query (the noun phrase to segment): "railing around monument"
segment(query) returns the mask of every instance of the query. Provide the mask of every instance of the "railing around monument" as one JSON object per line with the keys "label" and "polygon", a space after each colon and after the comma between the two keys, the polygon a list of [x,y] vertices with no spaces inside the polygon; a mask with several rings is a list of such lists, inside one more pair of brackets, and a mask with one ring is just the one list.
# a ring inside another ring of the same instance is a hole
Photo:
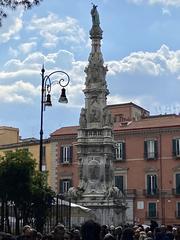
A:
{"label": "railing around monument", "polygon": [[[15,235],[19,235],[22,231],[23,226],[27,224],[29,224],[31,227],[36,229],[35,217],[34,216],[32,212],[26,221],[25,223],[24,218],[23,214],[20,210],[19,213],[20,218],[17,220],[15,217],[14,206],[15,205],[9,202],[6,205],[4,202],[0,201],[0,231],[3,232],[10,233]],[[64,224],[67,229],[71,229],[71,200],[69,199],[65,200],[62,196],[57,195],[55,199],[55,202],[49,207],[48,212],[45,223],[43,227],[43,234],[48,233],[53,230],[55,226],[59,223],[60,223]]]}

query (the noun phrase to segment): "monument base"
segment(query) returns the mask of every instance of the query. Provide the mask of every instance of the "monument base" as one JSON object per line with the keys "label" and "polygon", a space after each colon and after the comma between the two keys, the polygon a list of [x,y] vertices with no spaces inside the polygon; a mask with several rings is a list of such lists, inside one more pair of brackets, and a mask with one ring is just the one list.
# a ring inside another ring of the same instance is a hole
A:
{"label": "monument base", "polygon": [[90,197],[84,197],[77,202],[80,205],[88,208],[91,209],[91,214],[89,214],[83,218],[79,219],[82,222],[91,219],[97,222],[102,225],[112,225],[117,226],[125,223],[126,219],[126,208],[127,208],[125,204],[117,201],[117,203],[112,199],[103,199],[102,197],[98,197],[92,196],[94,197],[88,196]]}

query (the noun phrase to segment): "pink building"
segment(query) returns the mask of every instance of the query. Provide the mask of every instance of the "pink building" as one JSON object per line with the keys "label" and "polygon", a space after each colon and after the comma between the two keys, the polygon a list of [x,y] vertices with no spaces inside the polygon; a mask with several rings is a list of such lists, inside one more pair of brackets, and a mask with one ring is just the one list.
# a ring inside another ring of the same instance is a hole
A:
{"label": "pink building", "polygon": [[[114,136],[116,147],[116,151],[114,154],[114,184],[121,189],[125,196],[128,204],[127,215],[127,222],[148,223],[153,219],[162,224],[178,224],[180,217],[180,116],[173,114],[151,116],[148,111],[132,103],[124,103],[126,104],[110,105],[108,107],[114,117]],[[51,141],[55,143],[56,157],[56,190],[62,193],[67,191],[70,186],[78,186],[79,180],[78,164],[76,144],[77,131],[78,126],[60,128],[51,134]]]}

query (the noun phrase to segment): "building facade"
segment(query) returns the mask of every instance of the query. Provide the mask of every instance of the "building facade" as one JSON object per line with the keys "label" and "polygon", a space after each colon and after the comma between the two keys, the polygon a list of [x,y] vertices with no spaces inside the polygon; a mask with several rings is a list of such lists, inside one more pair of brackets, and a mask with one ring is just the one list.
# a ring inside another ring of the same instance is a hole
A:
{"label": "building facade", "polygon": [[[14,151],[17,149],[25,149],[31,153],[33,157],[36,161],[37,165],[36,164],[36,169],[39,169],[39,151],[40,153],[39,146],[39,140],[35,138],[30,138],[22,139],[19,135],[19,129],[17,128],[9,127],[5,126],[1,126],[0,129],[0,156],[3,156],[5,151]],[[51,144],[49,139],[44,139],[43,144],[43,155],[42,170],[44,171],[48,171],[48,185],[52,185],[51,181],[52,177],[51,178],[52,161],[52,157]]]}
{"label": "building facade", "polygon": [[[180,126],[180,116],[175,114],[165,115],[151,116],[148,111],[132,103],[113,105],[108,106],[114,118],[114,139],[116,144],[115,157],[113,162],[114,170],[114,183],[125,195],[128,206],[126,213],[126,221],[132,223],[149,223],[152,218],[160,223],[167,224],[178,224],[180,217]],[[57,192],[63,193],[68,191],[71,186],[77,187],[79,183],[79,179],[77,153],[77,146],[76,142],[77,136],[78,126],[60,128],[51,134],[51,140],[55,146],[57,170],[55,180],[56,184],[54,186]]]}

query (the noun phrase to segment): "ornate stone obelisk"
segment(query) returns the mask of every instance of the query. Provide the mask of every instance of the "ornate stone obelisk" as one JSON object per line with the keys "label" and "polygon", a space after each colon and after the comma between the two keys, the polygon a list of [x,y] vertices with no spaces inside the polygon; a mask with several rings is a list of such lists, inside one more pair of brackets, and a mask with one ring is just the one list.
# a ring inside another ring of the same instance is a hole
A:
{"label": "ornate stone obelisk", "polygon": [[122,193],[114,185],[114,178],[112,161],[113,161],[115,151],[114,147],[113,130],[112,131],[113,122],[111,114],[107,108],[106,98],[109,93],[107,87],[106,78],[107,66],[104,66],[104,62],[101,50],[102,31],[100,25],[99,15],[97,10],[97,6],[93,5],[91,12],[92,18],[92,27],[90,31],[90,38],[92,41],[92,47],[88,61],[89,61],[88,65],[85,69],[86,76],[85,89],[83,90],[85,97],[85,107],[81,109],[80,119],[79,121],[80,127],[78,131],[77,144],[79,164],[79,169],[80,183],[77,189],[70,189],[70,192],[78,199],[77,202],[94,210],[96,216],[96,220],[102,224],[118,224],[124,222],[125,212],[125,202]]}

